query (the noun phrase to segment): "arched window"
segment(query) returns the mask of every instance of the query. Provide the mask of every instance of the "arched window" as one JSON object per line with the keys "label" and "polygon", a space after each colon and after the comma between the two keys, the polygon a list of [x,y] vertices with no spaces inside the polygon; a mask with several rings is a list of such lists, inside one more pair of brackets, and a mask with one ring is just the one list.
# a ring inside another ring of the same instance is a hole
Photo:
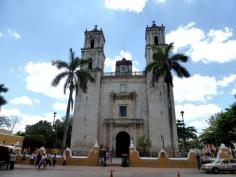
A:
{"label": "arched window", "polygon": [[159,44],[158,37],[156,35],[154,38],[154,45],[158,45]]}
{"label": "arched window", "polygon": [[93,38],[90,42],[90,48],[94,48],[94,40]]}

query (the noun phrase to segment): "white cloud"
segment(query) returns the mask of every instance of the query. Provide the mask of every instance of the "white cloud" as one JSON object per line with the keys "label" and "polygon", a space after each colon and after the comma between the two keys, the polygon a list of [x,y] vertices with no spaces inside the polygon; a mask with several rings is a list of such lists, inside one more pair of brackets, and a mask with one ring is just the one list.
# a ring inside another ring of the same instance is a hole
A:
{"label": "white cloud", "polygon": [[145,7],[145,5],[148,0],[105,0],[105,4],[106,8],[116,10],[122,10],[133,11],[138,13],[142,12],[144,7]]}
{"label": "white cloud", "polygon": [[235,88],[233,89],[231,93],[234,95],[236,95],[236,83],[234,86]]}
{"label": "white cloud", "polygon": [[[49,122],[52,122],[53,120],[53,112],[43,113],[45,114],[40,115],[36,115],[26,114],[20,111],[20,110],[16,108],[8,109],[4,109],[3,107],[1,114],[2,115],[9,117],[15,116],[20,118],[21,121],[19,122],[14,130],[14,132],[21,131],[25,131],[25,126],[27,125],[31,125],[36,123],[41,120],[45,120]],[[59,117],[61,117],[61,115],[56,116]]]}
{"label": "white cloud", "polygon": [[133,73],[135,71],[139,71],[139,70],[136,65],[138,65],[138,61],[137,60],[133,60],[132,55],[131,53],[127,51],[122,50],[121,49],[120,54],[119,56],[115,56],[114,58],[107,57],[105,60],[105,67],[109,68],[108,69],[104,71],[107,72],[115,72],[116,61],[121,60],[123,58],[125,58],[127,60],[132,60],[132,69]]}
{"label": "white cloud", "polygon": [[4,37],[3,36],[2,32],[1,34],[0,32],[0,38]]}
{"label": "white cloud", "polygon": [[194,75],[189,78],[180,78],[174,77],[174,90],[175,100],[179,102],[188,101],[205,101],[210,99],[217,94],[217,82],[215,78],[215,77],[204,76],[198,75]]}
{"label": "white cloud", "polygon": [[40,102],[40,100],[38,99],[34,99],[34,103],[39,104]]}
{"label": "white cloud", "polygon": [[182,118],[180,112],[183,111],[184,111],[184,120],[187,126],[193,126],[198,129],[198,131],[202,130],[202,129],[207,127],[208,125],[206,121],[207,120],[213,115],[221,111],[221,108],[218,106],[214,104],[195,105],[193,104],[186,104],[182,105],[176,105],[175,108],[176,115],[176,119],[182,120]]}
{"label": "white cloud", "polygon": [[16,97],[11,100],[10,99],[10,103],[15,104],[20,104],[29,105],[33,105],[33,101],[27,96],[22,96],[20,97]]}
{"label": "white cloud", "polygon": [[51,63],[41,62],[36,63],[30,62],[26,65],[25,69],[28,75],[27,74],[26,81],[26,88],[31,91],[36,93],[40,93],[47,96],[54,98],[60,99],[64,99],[68,97],[65,94],[64,96],[63,87],[64,82],[62,79],[60,83],[57,87],[53,87],[52,88],[51,83],[53,79],[57,74],[61,72],[56,67],[51,65]]}
{"label": "white cloud", "polygon": [[193,61],[196,62],[200,61],[206,63],[213,62],[217,62],[222,63],[231,61],[236,59],[236,40],[232,40],[229,38],[233,36],[233,29],[226,27],[223,29],[215,30],[217,29],[212,29],[207,33],[201,29],[196,27],[195,23],[191,22],[185,26],[180,26],[177,30],[169,32],[166,36],[167,43],[174,42],[175,44],[175,52],[178,50],[185,49],[186,53],[190,55]]}
{"label": "white cloud", "polygon": [[12,37],[17,40],[21,38],[20,34],[16,31],[14,31],[10,29],[8,29],[8,34]]}
{"label": "white cloud", "polygon": [[153,0],[158,4],[165,3],[167,1],[165,0]]}
{"label": "white cloud", "polygon": [[53,105],[52,105],[54,110],[61,111],[66,111],[67,105],[68,104],[62,103],[53,103]]}
{"label": "white cloud", "polygon": [[219,82],[217,82],[219,86],[226,87],[227,86],[231,83],[235,82],[236,80],[236,74],[231,74],[231,75],[223,77],[223,79],[218,81]]}

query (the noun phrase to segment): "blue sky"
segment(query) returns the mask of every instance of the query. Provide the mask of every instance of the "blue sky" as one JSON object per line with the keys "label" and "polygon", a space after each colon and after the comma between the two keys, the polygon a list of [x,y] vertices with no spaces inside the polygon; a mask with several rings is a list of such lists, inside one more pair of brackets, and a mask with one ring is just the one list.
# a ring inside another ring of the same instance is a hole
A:
{"label": "blue sky", "polygon": [[60,59],[67,60],[69,48],[73,48],[77,56],[80,56],[80,50],[83,46],[84,40],[84,31],[93,29],[94,25],[98,25],[98,28],[102,28],[106,39],[105,50],[106,59],[105,72],[113,71],[115,62],[123,57],[133,60],[133,70],[143,70],[146,64],[144,55],[145,49],[145,28],[155,20],[157,25],[165,24],[166,30],[166,43],[175,42],[175,52],[179,51],[190,55],[190,61],[185,65],[192,75],[189,79],[182,79],[174,78],[174,88],[176,112],[176,117],[180,120],[180,111],[183,110],[186,124],[196,127],[199,131],[207,126],[206,120],[212,115],[227,108],[235,101],[234,96],[236,92],[236,25],[235,21],[236,1],[232,0],[217,0],[213,1],[199,0],[75,0],[20,0],[0,0],[0,83],[6,84],[10,91],[4,95],[9,103],[2,107],[0,114],[12,117],[16,116],[20,118],[20,124],[15,127],[15,131],[24,130],[25,124],[32,124],[42,120],[53,121],[53,112],[57,112],[57,118],[62,117],[65,113],[67,97],[63,94],[62,87],[54,88],[50,86],[52,78],[59,72],[49,64],[53,59]]}

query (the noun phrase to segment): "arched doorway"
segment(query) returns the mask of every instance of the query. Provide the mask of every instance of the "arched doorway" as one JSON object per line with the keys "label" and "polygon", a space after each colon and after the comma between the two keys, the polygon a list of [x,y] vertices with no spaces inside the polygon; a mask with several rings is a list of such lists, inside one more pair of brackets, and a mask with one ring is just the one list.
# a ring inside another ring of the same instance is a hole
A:
{"label": "arched doorway", "polygon": [[121,132],[119,132],[116,137],[116,157],[121,157],[123,153],[124,154],[129,154],[130,138],[129,134],[123,131]]}

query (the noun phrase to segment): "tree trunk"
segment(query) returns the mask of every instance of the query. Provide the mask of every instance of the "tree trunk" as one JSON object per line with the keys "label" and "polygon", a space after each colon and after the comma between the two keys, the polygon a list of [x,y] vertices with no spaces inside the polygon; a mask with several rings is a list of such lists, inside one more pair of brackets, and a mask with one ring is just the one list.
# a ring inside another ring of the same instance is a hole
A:
{"label": "tree trunk", "polygon": [[72,94],[73,90],[70,88],[69,98],[68,101],[67,106],[66,115],[64,123],[64,131],[63,138],[63,142],[61,150],[62,155],[63,153],[64,149],[65,151],[67,138],[69,122],[70,114],[70,103],[72,98]]}
{"label": "tree trunk", "polygon": [[173,122],[172,107],[170,95],[170,85],[171,84],[167,83],[167,89],[168,105],[169,121],[170,132],[171,146],[172,152],[172,156],[175,157],[175,148],[174,141],[173,126]]}

